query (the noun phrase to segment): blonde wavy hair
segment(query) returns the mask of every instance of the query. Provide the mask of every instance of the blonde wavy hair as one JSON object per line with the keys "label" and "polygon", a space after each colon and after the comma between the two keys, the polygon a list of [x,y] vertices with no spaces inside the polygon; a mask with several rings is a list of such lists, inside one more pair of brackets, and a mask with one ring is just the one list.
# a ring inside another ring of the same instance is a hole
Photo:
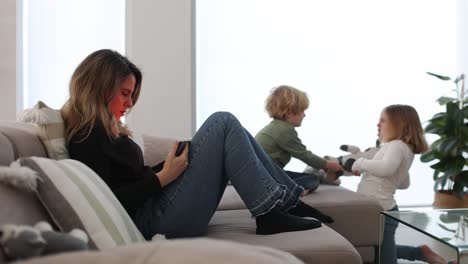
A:
{"label": "blonde wavy hair", "polygon": [[301,112],[306,110],[309,106],[309,101],[306,93],[295,88],[290,86],[284,85],[280,85],[282,86],[275,87],[271,90],[270,94],[266,100],[266,111],[268,112],[269,116],[276,119],[285,120],[288,113],[297,114]]}
{"label": "blonde wavy hair", "polygon": [[424,136],[424,132],[421,124],[419,116],[416,110],[412,106],[396,104],[388,106],[383,110],[387,115],[389,119],[393,132],[390,137],[389,140],[399,139],[409,145],[414,153],[419,154],[427,151],[428,145]]}
{"label": "blonde wavy hair", "polygon": [[142,79],[141,71],[131,62],[124,56],[115,51],[107,49],[103,49],[94,52],[86,57],[79,65],[74,72],[71,78],[69,89],[70,97],[61,109],[61,112],[65,122],[65,137],[68,143],[78,133],[82,140],[86,139],[97,122],[101,123],[108,134],[109,138],[113,139],[120,134],[131,135],[131,133],[128,129],[121,121],[116,119],[109,109],[109,105],[114,97],[117,93],[122,82],[130,75],[134,75],[136,81],[132,99],[133,105],[135,105],[139,97]]}

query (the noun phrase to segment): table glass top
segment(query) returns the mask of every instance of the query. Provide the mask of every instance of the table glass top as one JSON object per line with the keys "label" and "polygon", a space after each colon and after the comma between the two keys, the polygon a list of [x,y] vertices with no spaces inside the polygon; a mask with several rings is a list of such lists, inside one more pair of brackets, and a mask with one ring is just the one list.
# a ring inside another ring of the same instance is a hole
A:
{"label": "table glass top", "polygon": [[406,210],[396,211],[390,211],[382,212],[383,215],[389,216],[399,221],[399,222],[428,235],[440,241],[463,250],[468,250],[468,208],[463,209],[433,209],[427,210],[427,209],[404,211]]}

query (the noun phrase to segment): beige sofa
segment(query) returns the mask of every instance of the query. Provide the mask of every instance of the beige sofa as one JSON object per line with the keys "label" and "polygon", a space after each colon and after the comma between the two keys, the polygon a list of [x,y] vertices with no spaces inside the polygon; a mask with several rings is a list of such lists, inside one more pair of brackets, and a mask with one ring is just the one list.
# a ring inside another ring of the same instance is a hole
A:
{"label": "beige sofa", "polygon": [[[176,258],[189,258],[197,251],[197,257],[191,263],[203,262],[208,263],[231,262],[219,260],[226,256],[238,256],[238,261],[244,263],[247,255],[252,256],[258,255],[258,263],[282,263],[296,263],[297,259],[284,252],[288,252],[306,263],[352,263],[373,262],[375,248],[378,244],[378,215],[381,209],[377,202],[339,186],[321,185],[317,191],[303,198],[304,202],[312,205],[335,218],[335,223],[317,229],[264,236],[255,235],[255,222],[252,218],[232,186],[228,186],[217,212],[210,223],[207,238],[192,240],[160,241],[115,248],[110,252],[96,252],[66,253],[55,256],[32,259],[27,263],[56,263],[79,259],[89,263],[109,262],[118,259],[123,261],[125,257],[143,259],[142,254],[161,263],[177,263]],[[6,166],[19,157],[32,156],[48,157],[44,145],[36,134],[35,126],[15,122],[3,121],[0,125],[0,165]],[[22,192],[0,183],[0,226],[6,223],[33,224],[40,220],[52,221],[36,197],[32,194]],[[143,144],[146,164],[154,164],[163,159],[173,140],[151,136],[143,136]],[[0,255],[0,263],[5,262],[4,255]],[[232,241],[222,243],[218,240]]]}

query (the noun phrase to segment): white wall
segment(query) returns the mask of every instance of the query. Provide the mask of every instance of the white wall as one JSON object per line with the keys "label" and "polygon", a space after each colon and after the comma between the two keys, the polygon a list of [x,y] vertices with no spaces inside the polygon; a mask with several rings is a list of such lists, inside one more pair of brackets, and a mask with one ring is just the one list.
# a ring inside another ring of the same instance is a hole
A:
{"label": "white wall", "polygon": [[192,20],[193,8],[191,0],[180,0],[176,1],[168,0],[143,0],[135,1],[127,0],[126,25],[126,55],[143,70],[143,85],[139,101],[127,118],[128,123],[132,130],[138,133],[147,133],[156,135],[183,138],[190,138],[195,125],[194,100],[195,96],[192,84],[193,72],[192,31]]}
{"label": "white wall", "polygon": [[[462,34],[462,32],[468,32],[468,1],[460,1],[460,6],[459,11],[463,15],[459,16],[462,18],[460,22],[461,25],[459,30],[460,34],[458,35],[462,36],[462,41],[460,42],[459,51],[462,57],[462,63],[461,67],[462,71],[465,75],[465,80],[467,80],[468,78],[468,34]],[[465,84],[465,89],[467,89],[468,88]]]}
{"label": "white wall", "polygon": [[0,120],[14,120],[16,115],[16,97],[17,99],[16,90],[16,0],[2,0],[0,4],[0,34],[1,38],[0,51],[0,107]]}

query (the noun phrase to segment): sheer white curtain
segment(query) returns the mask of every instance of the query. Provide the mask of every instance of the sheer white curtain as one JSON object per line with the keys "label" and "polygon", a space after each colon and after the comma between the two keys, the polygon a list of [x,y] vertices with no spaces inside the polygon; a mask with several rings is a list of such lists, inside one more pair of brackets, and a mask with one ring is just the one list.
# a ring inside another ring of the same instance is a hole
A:
{"label": "sheer white curtain", "polygon": [[22,18],[23,26],[21,30],[22,38],[22,52],[21,71],[23,87],[19,87],[23,93],[22,108],[32,107],[39,99],[54,108],[60,108],[68,97],[68,84],[73,71],[84,58],[93,51],[104,48],[113,49],[123,53],[125,49],[125,0],[69,0],[65,1],[57,0],[22,0]]}
{"label": "sheer white curtain", "polygon": [[[461,13],[456,11],[460,1],[428,0],[400,0],[384,1],[362,0],[351,1],[341,0],[305,1],[297,0],[198,0],[196,4],[196,61],[197,123],[198,127],[213,112],[221,110],[233,112],[254,136],[270,120],[264,110],[264,102],[271,88],[283,84],[288,84],[307,92],[311,103],[301,127],[297,129],[304,144],[316,154],[338,156],[345,153],[339,150],[340,144],[352,144],[365,148],[373,145],[377,137],[376,125],[382,108],[390,104],[411,104],[417,109],[422,120],[427,120],[440,109],[435,101],[439,96],[449,93],[453,87],[428,76],[427,71],[453,76],[458,73],[457,57],[463,47],[459,46],[459,20]],[[417,155],[411,170],[411,186],[409,190],[397,192],[397,197],[399,205],[421,205],[431,203],[433,194],[432,170],[427,164],[421,163]],[[344,186],[354,190],[359,180],[356,176],[342,179]],[[305,166],[302,162],[294,160],[286,167],[291,170],[302,171]]]}

